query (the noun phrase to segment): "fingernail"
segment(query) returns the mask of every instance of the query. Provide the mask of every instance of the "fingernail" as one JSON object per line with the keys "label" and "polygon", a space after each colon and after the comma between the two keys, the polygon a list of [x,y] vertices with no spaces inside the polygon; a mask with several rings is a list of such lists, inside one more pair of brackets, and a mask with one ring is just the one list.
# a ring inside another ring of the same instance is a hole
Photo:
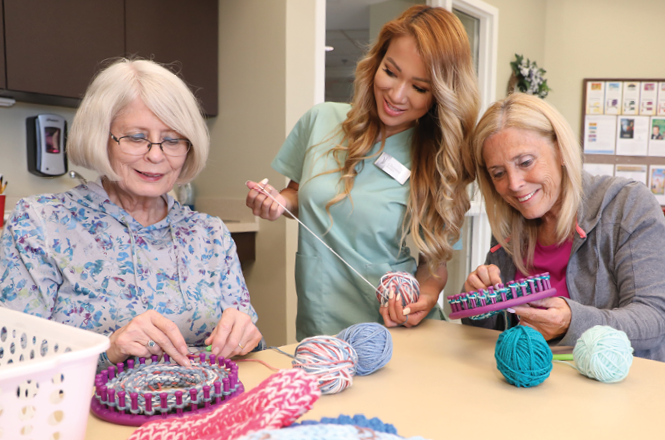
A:
{"label": "fingernail", "polygon": [[515,313],[515,310],[511,308],[507,308],[506,310],[510,313]]}
{"label": "fingernail", "polygon": [[245,186],[247,186],[247,184],[251,181],[247,180],[245,183]]}
{"label": "fingernail", "polygon": [[261,186],[265,186],[267,184],[269,180],[268,178],[265,178],[260,182]]}
{"label": "fingernail", "polygon": [[184,366],[189,367],[191,367],[191,363],[189,359],[190,358],[185,358],[184,365]]}
{"label": "fingernail", "polygon": [[411,311],[410,312],[410,308],[406,307],[408,308],[403,309],[403,315],[409,315]]}
{"label": "fingernail", "polygon": [[398,293],[396,296],[396,301],[400,301],[401,297],[401,293]]}
{"label": "fingernail", "polygon": [[218,347],[213,347],[212,350],[212,355],[213,353],[216,357],[219,354],[220,350]]}
{"label": "fingernail", "polygon": [[394,292],[391,291],[389,295],[389,299],[393,299],[394,297]]}

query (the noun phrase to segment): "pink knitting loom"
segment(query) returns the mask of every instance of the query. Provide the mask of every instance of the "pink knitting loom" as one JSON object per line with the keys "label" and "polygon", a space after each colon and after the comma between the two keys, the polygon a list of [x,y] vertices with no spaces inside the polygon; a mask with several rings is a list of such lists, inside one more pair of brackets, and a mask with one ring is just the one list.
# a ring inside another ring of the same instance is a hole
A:
{"label": "pink knitting loom", "polygon": [[551,287],[549,272],[534,276],[509,282],[505,286],[501,284],[477,291],[467,292],[450,296],[447,299],[451,307],[452,312],[448,317],[452,319],[469,318],[473,320],[485,319],[501,311],[511,307],[525,304],[537,300],[556,295],[556,289]]}
{"label": "pink knitting loom", "polygon": [[[95,385],[95,394],[92,399],[91,410],[97,417],[115,424],[138,426],[153,420],[161,420],[208,412],[244,392],[244,385],[238,380],[237,365],[230,360],[212,354],[206,359],[206,353],[200,353],[198,363],[194,358],[190,369],[171,362],[169,355],[164,355],[164,363],[157,363],[159,357],[152,355],[152,364],[145,364],[145,358],[140,358],[137,366],[132,358],[127,361],[127,370],[122,362],[97,375]],[[158,389],[152,391],[153,385],[148,384],[140,387],[142,392],[125,392],[125,386],[148,383],[142,381],[147,376],[155,377],[155,373],[162,374],[165,379],[158,385]],[[182,380],[186,381],[191,387],[182,388],[172,377],[176,374]],[[202,385],[200,379],[204,376],[209,377],[208,385]]]}

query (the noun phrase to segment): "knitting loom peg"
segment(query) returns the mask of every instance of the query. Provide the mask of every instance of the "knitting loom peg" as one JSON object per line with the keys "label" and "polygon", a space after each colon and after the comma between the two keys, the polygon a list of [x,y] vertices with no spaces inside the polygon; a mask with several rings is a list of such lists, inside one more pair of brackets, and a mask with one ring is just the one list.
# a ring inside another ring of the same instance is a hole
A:
{"label": "knitting loom peg", "polygon": [[203,392],[204,396],[203,401],[204,399],[204,404],[205,408],[209,408],[211,406],[210,403],[210,386],[206,385],[204,386],[203,387]]}
{"label": "knitting loom peg", "polygon": [[123,414],[126,412],[124,411],[125,405],[125,394],[127,394],[123,391],[119,391],[118,393],[118,397],[119,401],[118,406],[122,415]]}
{"label": "knitting loom peg", "polygon": [[168,412],[168,403],[167,398],[168,400],[168,394],[163,392],[164,393],[160,393],[159,398],[160,396],[160,411],[164,414]]}
{"label": "knitting loom peg", "polygon": [[182,415],[183,413],[182,400],[182,391],[179,390],[175,392],[176,402],[176,412],[178,415]]}
{"label": "knitting loom peg", "polygon": [[191,398],[191,408],[193,412],[196,409],[197,405],[197,390],[194,388],[193,388],[189,390],[189,391]]}
{"label": "knitting loom peg", "polygon": [[145,404],[145,409],[146,413],[152,413],[152,393],[146,393],[144,394]]}
{"label": "knitting loom peg", "polygon": [[137,413],[138,411],[138,393],[134,392],[132,393],[130,393],[131,409],[132,414],[133,413]]}

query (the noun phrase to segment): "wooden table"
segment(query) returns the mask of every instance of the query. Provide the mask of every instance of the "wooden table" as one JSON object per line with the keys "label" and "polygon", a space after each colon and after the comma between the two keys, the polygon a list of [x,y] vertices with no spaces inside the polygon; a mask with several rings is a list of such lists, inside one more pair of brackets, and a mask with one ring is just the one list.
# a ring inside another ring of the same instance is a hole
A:
{"label": "wooden table", "polygon": [[[391,329],[394,345],[393,358],[387,366],[370,376],[355,377],[352,387],[339,394],[321,397],[303,419],[362,414],[393,424],[401,435],[406,437],[419,435],[429,439],[507,439],[524,438],[545,439],[578,438],[588,440],[595,439],[664,438],[665,430],[662,413],[665,406],[665,363],[635,358],[628,377],[619,384],[605,384],[586,378],[569,366],[556,362],[549,378],[539,386],[532,388],[517,388],[507,383],[495,367],[494,350],[498,332],[438,321],[428,320],[415,329]],[[86,440],[125,440],[135,429],[102,422],[91,415],[88,424]],[[271,371],[259,363],[239,362],[240,377],[248,391],[270,375]],[[246,357],[260,359],[276,367],[290,368],[290,359],[272,349]],[[293,353],[296,345],[289,345],[283,350]]]}

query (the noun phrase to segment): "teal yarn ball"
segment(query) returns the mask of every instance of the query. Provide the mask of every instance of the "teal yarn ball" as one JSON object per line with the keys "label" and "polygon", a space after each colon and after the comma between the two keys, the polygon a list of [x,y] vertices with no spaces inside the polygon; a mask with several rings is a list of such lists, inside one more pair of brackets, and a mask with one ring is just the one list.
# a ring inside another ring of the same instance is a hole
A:
{"label": "teal yarn ball", "polygon": [[579,372],[590,378],[606,383],[615,383],[624,379],[628,374],[633,358],[633,349],[626,333],[608,326],[597,325],[585,331],[578,340],[573,351],[573,358]]}
{"label": "teal yarn ball", "polygon": [[532,387],[538,385],[548,378],[552,369],[552,352],[544,338],[539,332],[529,327],[519,325],[501,333],[496,343],[495,356],[498,369],[509,383],[518,387]]}

